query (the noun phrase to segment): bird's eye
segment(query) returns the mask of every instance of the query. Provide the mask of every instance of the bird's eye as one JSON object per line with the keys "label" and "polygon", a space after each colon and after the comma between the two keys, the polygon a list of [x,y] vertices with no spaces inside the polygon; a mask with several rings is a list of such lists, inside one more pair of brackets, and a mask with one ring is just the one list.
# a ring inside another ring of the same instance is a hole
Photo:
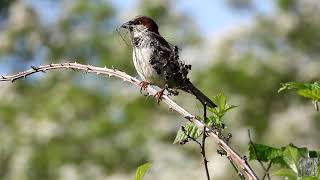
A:
{"label": "bird's eye", "polygon": [[143,22],[140,20],[138,20],[138,24],[141,24]]}

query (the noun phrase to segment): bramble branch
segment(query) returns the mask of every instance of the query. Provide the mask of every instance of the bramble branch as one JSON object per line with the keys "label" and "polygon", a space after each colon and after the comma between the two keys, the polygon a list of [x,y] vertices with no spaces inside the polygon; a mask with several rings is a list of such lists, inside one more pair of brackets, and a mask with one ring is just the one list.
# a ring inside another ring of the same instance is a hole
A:
{"label": "bramble branch", "polygon": [[[166,103],[169,107],[169,108],[174,110],[180,114],[188,120],[194,123],[199,129],[204,129],[208,137],[210,137],[220,148],[226,152],[227,158],[231,160],[238,168],[250,180],[254,180],[258,179],[255,173],[245,159],[244,159],[239,155],[219,136],[218,132],[213,130],[210,128],[205,126],[204,122],[194,116],[177,104],[167,96],[163,94],[162,98],[162,102]],[[25,78],[35,73],[41,72],[45,72],[56,69],[65,69],[80,70],[89,73],[94,73],[98,75],[107,76],[111,77],[112,76],[116,77],[135,85],[139,87],[140,80],[137,79],[125,73],[114,68],[110,69],[105,67],[103,68],[89,65],[85,65],[74,62],[75,63],[68,63],[52,64],[40,66],[32,66],[31,69],[13,75],[5,76],[0,76],[0,81],[9,81],[13,82],[18,79]],[[150,86],[145,89],[151,97],[156,94],[157,90]]]}

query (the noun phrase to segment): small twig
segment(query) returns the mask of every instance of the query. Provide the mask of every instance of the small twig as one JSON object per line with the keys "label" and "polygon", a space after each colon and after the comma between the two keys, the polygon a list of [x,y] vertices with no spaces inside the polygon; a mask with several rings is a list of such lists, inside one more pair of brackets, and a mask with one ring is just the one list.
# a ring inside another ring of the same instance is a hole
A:
{"label": "small twig", "polygon": [[202,145],[197,139],[196,139],[192,137],[188,134],[183,126],[182,125],[182,130],[187,137],[189,139],[190,139],[198,144],[201,149]]}
{"label": "small twig", "polygon": [[[268,179],[270,180],[270,176],[268,170],[269,172],[270,167],[268,168],[265,167],[263,163],[258,156],[256,148],[252,140],[250,131],[248,128],[248,133],[249,141],[253,148],[255,155],[257,159],[257,160],[264,171],[264,173],[263,180],[267,174]],[[271,163],[268,165],[271,166]]]}
{"label": "small twig", "polygon": [[[162,102],[168,104],[169,108],[173,109],[187,119],[192,122],[200,129],[204,129],[207,136],[211,138],[221,149],[225,151],[227,155],[234,164],[247,176],[249,180],[256,180],[258,179],[255,173],[246,161],[242,159],[240,155],[227,144],[214,130],[206,126],[205,123],[200,120],[177,104],[173,101],[167,96],[163,94],[162,98]],[[20,79],[40,71],[46,71],[56,69],[66,69],[71,68],[81,70],[85,72],[89,69],[91,69],[88,73],[95,73],[100,75],[109,76],[109,77],[114,76],[135,85],[139,87],[140,80],[137,79],[123,72],[116,69],[103,68],[87,65],[79,64],[75,62],[74,63],[70,63],[52,64],[48,65],[38,66],[38,70],[31,69],[9,76],[0,76],[0,81],[7,81],[12,82],[18,79]],[[156,95],[157,90],[150,86],[149,85],[146,89],[150,96]]]}
{"label": "small twig", "polygon": [[[208,160],[207,160],[205,147],[207,135],[206,132],[206,126],[204,126],[203,131],[202,141],[201,148],[201,153],[203,158],[205,170],[206,172],[207,179],[210,180],[210,176],[208,168]],[[207,121],[207,108],[205,103],[203,104],[204,112],[204,123],[208,122]]]}
{"label": "small twig", "polygon": [[266,178],[264,177],[268,177],[269,180],[271,179],[269,172],[270,169],[273,162],[273,160],[271,160],[268,165],[267,169],[267,173],[265,173],[262,179],[263,180]]}

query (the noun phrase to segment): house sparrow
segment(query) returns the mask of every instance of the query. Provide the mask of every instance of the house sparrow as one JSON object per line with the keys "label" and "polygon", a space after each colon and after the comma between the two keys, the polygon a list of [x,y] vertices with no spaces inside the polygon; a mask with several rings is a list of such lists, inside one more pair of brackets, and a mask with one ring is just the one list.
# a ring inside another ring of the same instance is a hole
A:
{"label": "house sparrow", "polygon": [[197,99],[199,99],[202,104],[211,107],[217,107],[214,103],[198,89],[192,84],[187,76],[188,73],[191,69],[191,65],[186,65],[179,59],[177,46],[170,45],[159,33],[157,24],[150,17],[144,16],[139,16],[121,25],[121,27],[130,31],[133,48],[133,62],[138,74],[143,79],[141,86],[145,89],[150,84],[159,86],[162,90],[157,93],[158,101],[160,100],[165,88],[170,92],[177,92],[176,89],[180,89],[191,94],[195,95]]}

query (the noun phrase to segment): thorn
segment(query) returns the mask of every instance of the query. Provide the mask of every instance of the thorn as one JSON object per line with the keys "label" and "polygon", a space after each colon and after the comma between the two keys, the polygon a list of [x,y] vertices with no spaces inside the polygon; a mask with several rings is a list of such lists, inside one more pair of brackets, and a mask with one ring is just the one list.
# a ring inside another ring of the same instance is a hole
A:
{"label": "thorn", "polygon": [[93,70],[89,67],[88,68],[89,64],[87,67],[87,71]]}
{"label": "thorn", "polygon": [[245,155],[241,158],[246,162],[247,162],[247,156]]}
{"label": "thorn", "polygon": [[15,83],[14,82],[16,79],[14,77],[12,80],[11,78],[11,83]]}
{"label": "thorn", "polygon": [[64,64],[62,63],[59,65],[64,66]]}
{"label": "thorn", "polygon": [[78,64],[75,60],[74,64]]}
{"label": "thorn", "polygon": [[184,132],[186,132],[185,127],[183,126],[181,126],[181,130]]}
{"label": "thorn", "polygon": [[48,66],[53,67],[53,64],[51,64]]}
{"label": "thorn", "polygon": [[5,77],[1,75],[2,80],[3,79],[7,79]]}
{"label": "thorn", "polygon": [[113,71],[117,71],[116,70],[113,64],[112,67]]}
{"label": "thorn", "polygon": [[34,66],[30,66],[33,70],[38,71],[39,69],[39,67]]}
{"label": "thorn", "polygon": [[74,71],[77,71],[73,68],[70,68]]}

